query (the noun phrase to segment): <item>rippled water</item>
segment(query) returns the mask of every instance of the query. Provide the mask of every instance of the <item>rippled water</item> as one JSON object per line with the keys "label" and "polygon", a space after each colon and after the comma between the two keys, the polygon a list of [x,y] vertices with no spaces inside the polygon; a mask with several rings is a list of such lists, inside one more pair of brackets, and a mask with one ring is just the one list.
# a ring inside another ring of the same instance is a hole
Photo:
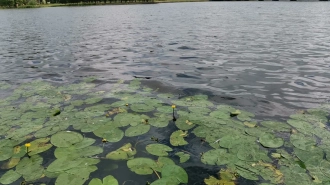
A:
{"label": "rippled water", "polygon": [[158,82],[165,82],[181,89],[190,88],[207,91],[216,96],[219,101],[231,100],[237,105],[255,109],[260,114],[283,115],[294,109],[311,108],[329,99],[330,65],[330,4],[324,2],[207,2],[205,3],[188,3],[121,6],[66,7],[18,10],[0,10],[0,78],[15,83],[28,79],[41,78],[50,80],[67,82],[87,75],[101,75],[105,81],[122,78],[126,79],[135,76],[149,76]]}
{"label": "rippled water", "polygon": [[[238,106],[262,116],[287,116],[297,109],[312,108],[330,99],[330,4],[325,2],[206,2],[204,3],[186,3],[118,6],[67,7],[13,10],[0,10],[0,79],[15,84],[39,78],[62,83],[69,83],[87,76],[94,75],[101,76],[99,83],[111,83],[119,79],[131,79],[135,76],[151,78],[143,82],[161,91],[182,94],[194,94],[201,92],[208,94],[212,101]],[[203,169],[186,169],[189,174],[208,173]]]}

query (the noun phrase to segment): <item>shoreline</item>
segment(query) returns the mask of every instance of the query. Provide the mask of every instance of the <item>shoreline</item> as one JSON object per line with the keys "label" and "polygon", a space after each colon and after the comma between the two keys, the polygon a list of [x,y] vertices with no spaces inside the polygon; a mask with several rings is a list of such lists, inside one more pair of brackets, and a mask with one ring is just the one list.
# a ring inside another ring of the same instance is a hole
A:
{"label": "shoreline", "polygon": [[37,8],[56,7],[63,7],[76,6],[74,7],[81,6],[100,6],[105,5],[103,6],[114,5],[131,5],[148,4],[152,4],[169,3],[173,3],[192,2],[207,2],[210,0],[154,0],[156,1],[148,2],[137,2],[115,3],[105,3],[101,2],[97,3],[71,3],[63,4],[59,3],[53,4],[32,5],[27,5],[16,7],[0,7],[0,9],[18,9],[33,8]]}

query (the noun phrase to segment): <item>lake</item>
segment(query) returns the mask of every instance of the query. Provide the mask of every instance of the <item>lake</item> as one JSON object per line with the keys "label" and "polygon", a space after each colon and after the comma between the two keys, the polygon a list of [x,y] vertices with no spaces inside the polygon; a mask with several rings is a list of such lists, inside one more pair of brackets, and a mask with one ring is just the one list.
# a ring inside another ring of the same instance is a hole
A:
{"label": "lake", "polygon": [[[12,94],[19,85],[37,80],[41,80],[59,87],[80,82],[87,77],[96,76],[95,88],[101,91],[110,91],[121,79],[129,83],[133,79],[140,79],[144,88],[157,89],[152,93],[156,98],[158,93],[170,93],[179,98],[194,96],[200,94],[207,95],[210,102],[215,105],[222,104],[229,105],[238,109],[251,112],[256,115],[256,121],[271,119],[285,121],[290,116],[301,110],[315,108],[330,101],[330,4],[326,2],[202,2],[198,3],[179,3],[159,4],[42,8],[36,9],[0,10],[0,80],[12,85],[11,89],[0,91],[0,97],[4,99]],[[211,149],[207,144],[201,146],[199,138],[189,135],[188,139],[192,143],[180,149],[189,151],[192,159],[181,166],[187,171],[189,178],[189,185],[203,184],[203,180],[211,175],[215,176],[222,167],[206,165],[200,162],[199,155]],[[143,184],[157,180],[157,175],[140,176],[130,171],[126,166],[126,161],[114,162],[102,159],[98,167],[100,171],[93,172],[90,177],[102,178],[108,175],[114,175],[121,184]],[[102,146],[106,154],[130,142],[134,145],[141,137],[130,137],[113,144],[103,144],[98,141],[98,146]],[[147,140],[152,135],[164,139],[163,144],[170,145],[167,139],[176,128],[173,124],[167,127],[164,136],[159,128],[151,128],[151,135],[141,136]],[[43,154],[43,166],[48,166],[54,159],[54,147]],[[248,180],[239,176],[237,184],[255,184],[266,182],[270,179]],[[43,178],[35,184],[54,184],[57,178]],[[108,97],[103,103],[114,103],[114,97]],[[101,139],[90,132],[83,135],[96,139]],[[137,151],[143,151],[147,143],[136,147]],[[291,135],[287,133],[282,136],[286,142]],[[327,119],[321,129],[328,130]],[[138,156],[147,157],[148,153],[144,151]],[[292,151],[292,146],[286,145],[286,151]],[[22,102],[18,100],[11,104],[17,106]],[[118,169],[110,170],[111,166],[117,165]],[[24,178],[20,178],[15,184],[19,184]],[[298,129],[298,133],[308,134]],[[81,130],[70,127],[69,130]],[[316,140],[323,140],[320,135]],[[87,107],[83,105],[78,111]],[[4,132],[0,138],[6,137]],[[3,169],[0,174],[8,171]],[[33,141],[33,137],[26,140]]]}

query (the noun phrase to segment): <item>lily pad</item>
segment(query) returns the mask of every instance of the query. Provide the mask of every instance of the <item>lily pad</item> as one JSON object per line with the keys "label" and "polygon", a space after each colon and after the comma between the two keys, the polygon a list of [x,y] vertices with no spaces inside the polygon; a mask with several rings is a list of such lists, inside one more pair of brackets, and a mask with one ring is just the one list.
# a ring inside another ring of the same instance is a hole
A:
{"label": "lily pad", "polygon": [[129,142],[118,149],[107,154],[106,157],[106,158],[114,160],[126,160],[133,159],[135,154],[136,154],[136,149],[132,148],[132,146]]}
{"label": "lily pad", "polygon": [[173,151],[172,148],[166,145],[162,144],[150,144],[146,146],[146,148],[147,152],[153,155],[160,156],[168,156],[168,152]]}
{"label": "lily pad", "polygon": [[103,153],[103,149],[101,147],[97,146],[89,146],[82,148],[77,148],[74,146],[70,146],[72,147],[62,148],[56,148],[54,154],[56,158],[65,158],[68,156],[73,159],[83,157],[88,157],[93,156],[98,154]]}
{"label": "lily pad", "polygon": [[13,170],[10,170],[8,171],[4,174],[2,176],[0,179],[0,183],[3,184],[8,185],[6,184],[11,184],[17,180],[22,176]]}
{"label": "lily pad", "polygon": [[31,181],[36,180],[42,177],[44,170],[45,169],[41,166],[43,159],[38,155],[34,155],[32,156],[23,158],[16,167],[16,172],[19,174],[23,175],[23,178],[27,181]]}
{"label": "lily pad", "polygon": [[261,135],[259,139],[260,143],[265,147],[272,148],[276,148],[280,147],[284,144],[284,140],[281,138],[276,138],[273,134],[269,133],[265,133]]}
{"label": "lily pad", "polygon": [[125,136],[130,137],[132,137],[142,135],[146,133],[150,130],[150,125],[140,124],[141,125],[133,126],[132,126],[126,129],[125,134]]}
{"label": "lily pad", "polygon": [[10,158],[8,162],[4,163],[1,167],[1,169],[10,169],[14,167],[19,163],[20,159],[21,158]]}
{"label": "lily pad", "polygon": [[118,128],[110,124],[108,124],[100,127],[96,130],[93,133],[97,136],[105,139],[109,142],[116,142],[120,141],[123,137],[124,136],[124,132]]}
{"label": "lily pad", "polygon": [[162,169],[164,165],[168,165],[172,164],[175,165],[174,161],[167,157],[158,157],[157,162],[156,160],[157,167],[153,170],[159,171],[157,172],[161,172]]}
{"label": "lily pad", "polygon": [[304,134],[298,133],[296,134],[291,134],[290,139],[291,143],[296,147],[302,150],[310,150],[316,146],[316,142],[315,138],[303,135]]}
{"label": "lily pad", "polygon": [[142,175],[146,175],[151,174],[153,173],[153,169],[157,168],[157,165],[155,161],[151,159],[147,158],[135,158],[128,161],[127,160],[127,165],[129,169],[137,174]]}
{"label": "lily pad", "polygon": [[214,111],[210,113],[210,116],[218,119],[229,119],[230,118],[230,114],[229,113],[217,110],[218,111]]}
{"label": "lily pad", "polygon": [[236,156],[228,153],[227,150],[223,149],[214,149],[206,152],[202,155],[201,160],[204,164],[215,165],[223,165],[228,164],[237,160],[238,160]]}
{"label": "lily pad", "polygon": [[145,104],[142,103],[138,104],[134,104],[129,107],[135,112],[140,112],[138,113],[143,112],[150,112],[154,110],[155,108],[152,106]]}
{"label": "lily pad", "polygon": [[83,140],[83,136],[80,134],[76,132],[68,131],[62,131],[57,133],[53,135],[52,135],[51,139],[51,143],[56,146],[59,147],[67,147],[71,146],[71,145],[82,141]]}
{"label": "lily pad", "polygon": [[180,157],[180,163],[183,163],[189,160],[190,159],[190,155],[186,153],[182,152],[178,152],[174,154]]}
{"label": "lily pad", "polygon": [[290,125],[286,124],[282,122],[274,121],[262,121],[264,122],[259,123],[263,126],[271,129],[275,131],[286,132],[290,131],[291,128]]}
{"label": "lily pad", "polygon": [[31,145],[28,150],[28,155],[31,156],[36,154],[41,153],[48,150],[49,149],[53,146],[52,144],[48,143],[50,139],[51,138],[40,138],[35,140],[30,143]]}
{"label": "lily pad", "polygon": [[162,178],[171,178],[176,179],[181,183],[188,183],[188,175],[184,169],[182,167],[175,165],[171,164],[173,165],[164,165],[161,172],[162,176]]}
{"label": "lily pad", "polygon": [[103,183],[100,179],[96,178],[93,178],[89,183],[89,185],[119,185],[118,181],[111,175],[109,175],[103,178]]}
{"label": "lily pad", "polygon": [[3,161],[9,159],[13,154],[13,148],[11,147],[5,146],[7,147],[1,147],[0,150],[0,161]]}
{"label": "lily pad", "polygon": [[62,173],[58,176],[56,180],[55,185],[60,185],[67,184],[82,185],[88,180],[90,173],[87,171],[82,171],[79,173],[74,174],[66,173]]}
{"label": "lily pad", "polygon": [[211,112],[212,111],[208,108],[204,107],[188,107],[189,111],[193,112],[194,113],[203,114],[207,114]]}
{"label": "lily pad", "polygon": [[196,125],[192,123],[194,122],[192,121],[190,121],[188,117],[182,116],[184,117],[179,117],[176,121],[175,123],[178,128],[182,130],[188,130],[194,127]]}
{"label": "lily pad", "polygon": [[145,115],[140,115],[129,113],[119,113],[121,114],[117,114],[114,118],[114,125],[118,127],[124,127],[129,125],[134,126],[138,125],[142,123],[147,119],[149,119],[149,117]]}
{"label": "lily pad", "polygon": [[173,113],[173,108],[172,107],[168,105],[169,106],[161,106],[157,108],[157,112],[158,111],[162,113],[167,113],[168,114]]}
{"label": "lily pad", "polygon": [[158,115],[157,117],[150,118],[148,122],[151,125],[157,127],[166,127],[172,119],[172,117],[167,115],[161,114],[162,115]]}
{"label": "lily pad", "polygon": [[184,137],[187,137],[188,134],[187,131],[178,130],[178,131],[173,132],[170,137],[170,141],[171,145],[176,146],[180,146],[188,144],[188,142],[184,140]]}
{"label": "lily pad", "polygon": [[220,179],[220,180],[212,176],[211,176],[207,179],[208,178],[204,179],[204,183],[207,185],[219,185],[217,184],[226,185],[234,185],[236,184],[232,181],[229,181]]}

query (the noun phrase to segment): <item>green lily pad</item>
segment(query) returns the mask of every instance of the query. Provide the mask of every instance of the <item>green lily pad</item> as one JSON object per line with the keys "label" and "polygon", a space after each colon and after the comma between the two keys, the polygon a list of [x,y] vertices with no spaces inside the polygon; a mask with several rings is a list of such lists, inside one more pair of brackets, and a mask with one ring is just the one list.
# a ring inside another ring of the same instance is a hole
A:
{"label": "green lily pad", "polygon": [[77,130],[81,130],[81,132],[92,132],[96,130],[100,127],[104,125],[109,122],[108,119],[104,118],[96,117],[98,118],[86,119],[79,119],[75,120],[73,124],[72,124],[74,129]]}
{"label": "green lily pad", "polygon": [[73,146],[65,148],[56,148],[54,154],[56,158],[65,158],[68,156],[73,159],[83,157],[88,157],[93,156],[98,154],[103,153],[103,149],[101,147],[97,146],[87,146],[83,148],[76,148],[73,144]]}
{"label": "green lily pad", "polygon": [[31,145],[28,150],[28,155],[31,156],[36,154],[41,153],[48,150],[49,149],[53,146],[52,144],[48,143],[50,139],[51,138],[40,138],[35,140],[30,143]]}
{"label": "green lily pad", "polygon": [[62,173],[58,176],[56,180],[55,185],[71,184],[78,185],[82,185],[88,180],[90,173],[87,171],[81,171],[81,172],[76,174]]}
{"label": "green lily pad", "polygon": [[153,173],[153,169],[157,168],[157,165],[155,161],[151,159],[147,158],[135,158],[128,161],[127,160],[127,165],[129,169],[137,174],[142,175],[146,175],[151,174]]}
{"label": "green lily pad", "polygon": [[151,125],[157,127],[165,127],[169,124],[169,120],[170,121],[173,119],[172,116],[164,115],[166,114],[160,114],[162,115],[158,115],[155,117],[150,118],[148,122]]}
{"label": "green lily pad", "polygon": [[206,152],[202,155],[201,160],[204,164],[215,165],[224,165],[235,161],[238,160],[236,156],[228,153],[227,150],[223,149],[214,149]]}
{"label": "green lily pad", "polygon": [[118,127],[124,127],[129,125],[134,126],[138,125],[145,122],[146,119],[149,119],[149,117],[145,115],[138,115],[130,113],[119,113],[121,114],[117,114],[114,118],[114,125]]}
{"label": "green lily pad", "polygon": [[93,133],[97,136],[105,139],[109,142],[116,142],[120,141],[123,137],[124,136],[124,132],[118,128],[110,124],[108,124],[100,127],[96,130]]}
{"label": "green lily pad", "polygon": [[168,93],[160,93],[162,94],[158,94],[157,96],[164,99],[170,99],[176,97],[172,94]]}
{"label": "green lily pad", "polygon": [[230,118],[230,114],[226,112],[217,110],[218,111],[214,111],[210,113],[210,116],[218,119],[225,119],[225,120]]}
{"label": "green lily pad", "polygon": [[11,147],[5,146],[7,147],[1,147],[0,150],[0,161],[4,161],[10,158],[11,158],[11,157],[13,154],[13,148]]}
{"label": "green lily pad", "polygon": [[160,144],[150,144],[146,146],[146,148],[147,152],[153,155],[160,156],[168,156],[168,152],[173,151],[172,148],[166,145]]}
{"label": "green lily pad", "polygon": [[173,113],[173,108],[172,107],[168,105],[169,106],[161,106],[157,108],[157,112],[158,111],[165,114],[166,112],[168,114]]}
{"label": "green lily pad", "polygon": [[73,159],[69,156],[66,157],[57,159],[50,164],[47,168],[47,171],[55,173],[56,172],[62,172],[70,170],[70,169],[81,168],[88,166],[94,165],[98,163],[99,163],[99,159],[85,158],[79,158]]}
{"label": "green lily pad", "polygon": [[57,133],[53,135],[52,135],[51,139],[51,143],[56,146],[59,147],[67,147],[71,146],[71,145],[82,141],[83,140],[83,136],[80,134],[76,132],[68,131],[62,131]]}
{"label": "green lily pad", "polygon": [[302,150],[298,148],[294,148],[294,153],[300,160],[304,162],[308,161],[311,157],[316,157],[320,159],[323,159],[324,153],[322,149],[318,147],[314,147],[309,150]]}
{"label": "green lily pad", "polygon": [[118,181],[111,175],[109,175],[103,178],[103,183],[100,179],[96,178],[93,178],[89,183],[89,185],[119,185]]}
{"label": "green lily pad", "polygon": [[62,129],[62,128],[56,125],[53,126],[52,124],[51,126],[47,126],[43,128],[42,128],[36,132],[34,134],[35,137],[38,138],[46,137],[54,134],[62,130],[64,130],[67,128]]}
{"label": "green lily pad", "polygon": [[145,104],[142,103],[138,104],[134,104],[129,107],[135,112],[140,112],[138,113],[143,112],[150,112],[154,110],[155,108],[152,106]]}
{"label": "green lily pad", "polygon": [[129,142],[118,149],[107,154],[106,157],[106,158],[114,160],[126,160],[133,159],[135,154],[136,154],[136,149],[132,148],[132,146]]}
{"label": "green lily pad", "polygon": [[157,167],[153,169],[159,172],[161,172],[162,169],[164,165],[168,165],[171,164],[175,165],[175,162],[169,158],[167,157],[158,157],[157,162],[156,160]]}
{"label": "green lily pad", "polygon": [[177,185],[181,183],[176,179],[172,178],[171,178],[161,178],[151,183],[150,185]]}
{"label": "green lily pad", "polygon": [[33,181],[38,179],[41,178],[44,171],[44,169],[41,165],[43,160],[39,155],[34,155],[30,157],[26,157],[21,160],[16,167],[16,172],[19,174],[23,175],[23,178],[27,181]]}
{"label": "green lily pad", "polygon": [[133,126],[132,126],[126,129],[125,134],[125,136],[130,137],[132,137],[142,135],[146,133],[150,130],[150,125],[140,124],[141,125]]}
{"label": "green lily pad", "polygon": [[251,121],[251,117],[255,117],[255,115],[251,113],[245,111],[241,111],[241,113],[237,116],[237,120],[238,119],[241,121]]}
{"label": "green lily pad", "polygon": [[290,131],[291,128],[290,125],[286,124],[282,122],[272,121],[264,121],[260,123],[262,124],[261,125],[265,127],[269,128],[275,131],[286,132]]}
{"label": "green lily pad", "polygon": [[204,107],[188,107],[189,111],[193,112],[194,113],[203,114],[207,114],[211,112],[212,111],[208,108]]}
{"label": "green lily pad", "polygon": [[84,101],[86,105],[87,104],[93,104],[99,102],[104,98],[100,97],[91,97],[93,98],[89,98]]}
{"label": "green lily pad", "polygon": [[184,140],[184,136],[185,138],[188,134],[187,131],[178,130],[178,131],[173,132],[170,137],[170,141],[171,145],[176,146],[180,146],[188,144],[188,142]]}
{"label": "green lily pad", "polygon": [[184,117],[179,117],[176,121],[175,123],[178,128],[182,130],[188,130],[194,127],[196,125],[192,123],[194,122],[192,121],[190,121],[188,117],[182,116]]}
{"label": "green lily pad", "polygon": [[260,143],[265,147],[272,148],[276,148],[280,147],[284,144],[284,140],[281,138],[276,138],[273,134],[269,133],[265,133],[261,135],[259,139]]}
{"label": "green lily pad", "polygon": [[75,106],[79,106],[83,105],[84,101],[82,100],[74,100],[76,101],[72,101],[71,104],[71,105]]}
{"label": "green lily pad", "polygon": [[291,134],[290,139],[291,143],[297,148],[301,149],[302,150],[310,150],[316,146],[316,142],[315,138],[303,135],[303,134],[298,133],[296,134]]}
{"label": "green lily pad", "polygon": [[176,179],[181,183],[188,183],[188,175],[184,169],[182,167],[175,165],[171,164],[173,165],[164,165],[161,172],[162,176],[162,178],[171,178]]}
{"label": "green lily pad", "polygon": [[190,159],[190,155],[186,153],[182,152],[178,152],[174,154],[177,155],[179,158],[180,156],[180,163],[183,163],[189,160]]}
{"label": "green lily pad", "polygon": [[10,170],[8,171],[5,173],[4,173],[0,179],[0,183],[3,184],[8,185],[6,184],[11,184],[17,180],[22,176],[13,170]]}

